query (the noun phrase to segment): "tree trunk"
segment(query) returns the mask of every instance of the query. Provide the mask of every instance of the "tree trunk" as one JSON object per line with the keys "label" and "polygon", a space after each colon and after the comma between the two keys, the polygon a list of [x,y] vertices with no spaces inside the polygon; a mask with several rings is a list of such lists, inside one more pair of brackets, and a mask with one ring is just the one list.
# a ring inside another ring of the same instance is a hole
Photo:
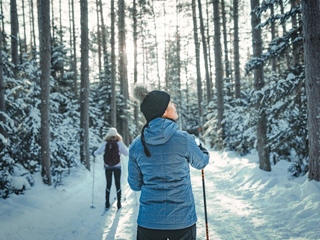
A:
{"label": "tree trunk", "polygon": [[219,9],[219,0],[214,0],[213,4],[214,12],[214,36],[215,36],[214,40],[215,62],[216,78],[215,80],[216,84],[217,98],[218,120],[218,128],[221,132],[223,138],[223,127],[222,125],[224,109],[224,104],[223,83],[223,74],[222,59],[221,38],[220,22]]}
{"label": "tree trunk", "polygon": [[[62,19],[62,13],[61,0],[59,0],[59,16],[60,20],[59,18],[60,23],[59,21],[60,27],[60,45],[63,45],[63,34]],[[62,68],[61,66],[60,73],[60,79],[61,83],[63,82],[64,74],[64,59],[61,61],[63,61]]]}
{"label": "tree trunk", "polygon": [[236,98],[240,98],[240,91],[241,87],[240,76],[240,65],[239,46],[239,23],[238,21],[239,17],[238,13],[239,7],[239,0],[233,0],[233,8],[234,28],[234,61],[235,81],[235,94]]}
{"label": "tree trunk", "polygon": [[96,9],[97,25],[97,32],[98,48],[98,60],[99,72],[99,76],[101,73],[102,69],[101,52],[101,35],[100,26],[99,9],[99,0],[96,0]]}
{"label": "tree trunk", "polygon": [[89,63],[88,58],[89,50],[88,27],[88,4],[87,0],[80,0],[81,8],[81,78],[80,101],[80,154],[81,162],[85,165],[88,170],[90,170],[89,151]]}
{"label": "tree trunk", "polygon": [[[132,13],[133,21],[133,35],[134,53],[134,84],[136,84],[138,79],[138,72],[137,68],[138,64],[137,59],[138,56],[137,51],[137,41],[138,37],[137,26],[137,7],[136,0],[133,0],[133,9]],[[135,101],[134,106],[134,118],[136,130],[138,133],[138,111],[139,113],[138,105],[137,101]]]}
{"label": "tree trunk", "polygon": [[39,27],[40,49],[40,70],[41,68],[40,83],[41,90],[40,94],[41,104],[40,108],[41,118],[40,142],[41,146],[41,161],[42,169],[41,171],[43,182],[49,185],[52,185],[51,179],[50,168],[51,164],[50,157],[50,148],[49,144],[50,140],[50,115],[49,117],[50,109],[50,68],[51,64],[50,23],[50,5],[49,0],[38,0],[38,23]]}
{"label": "tree trunk", "polygon": [[27,53],[27,46],[26,42],[27,43],[26,31],[26,27],[25,12],[25,4],[24,0],[22,0],[22,4],[23,20],[23,27],[24,33],[23,48],[24,53]]}
{"label": "tree trunk", "polygon": [[[1,31],[2,37],[2,41],[4,41],[4,36],[3,35],[5,27],[4,21],[4,17],[1,17],[1,24],[2,28]],[[2,13],[4,12],[3,9],[3,3],[4,2],[0,1],[0,9]]]}
{"label": "tree trunk", "polygon": [[[299,48],[298,44],[294,43],[293,42],[292,51],[292,66],[295,67],[298,65],[299,65],[299,53],[298,48]],[[292,21],[292,29],[296,29],[298,27],[297,22],[297,16],[295,15],[291,17]],[[297,7],[297,0],[290,0],[291,2],[291,9],[293,9]],[[296,33],[292,36],[294,40],[295,38],[299,36]]]}
{"label": "tree trunk", "polygon": [[[285,53],[286,63],[288,70],[290,67],[290,60],[288,52],[286,51]],[[286,28],[286,21],[283,21],[282,25],[281,23],[283,31],[283,35],[285,35],[287,33]],[[280,4],[281,15],[284,15],[284,10],[283,1],[280,1],[279,5]]]}
{"label": "tree trunk", "polygon": [[[101,23],[102,41],[103,58],[104,60],[104,73],[105,83],[106,85],[108,81],[107,80],[109,73],[109,68],[107,50],[107,49],[106,30],[104,20],[104,16],[103,11],[102,0],[99,0],[100,8],[100,15]],[[108,98],[108,101],[109,101],[110,95]],[[107,104],[111,104],[109,103],[111,102],[107,102]]]}
{"label": "tree trunk", "polygon": [[35,24],[34,11],[34,7],[33,0],[30,0],[30,4],[31,18],[31,24],[32,34],[30,34],[30,35],[33,40],[34,41],[31,41],[32,57],[35,58],[36,56],[37,47],[37,43],[35,35]]}
{"label": "tree trunk", "polygon": [[51,45],[54,46],[55,38],[55,24],[54,13],[54,9],[55,9],[53,4],[54,2],[55,1],[51,1],[51,23],[52,27],[51,25],[52,32]]}
{"label": "tree trunk", "polygon": [[62,18],[62,13],[61,0],[59,0],[59,17],[60,33],[60,43],[62,46],[63,42],[63,33]]}
{"label": "tree trunk", "polygon": [[[275,39],[276,35],[275,24],[273,21],[271,24],[271,40]],[[277,63],[276,59],[274,56],[271,60],[272,72],[275,73],[276,73]],[[274,16],[274,6],[271,6],[271,16]]]}
{"label": "tree trunk", "polygon": [[196,61],[197,81],[197,85],[198,105],[198,121],[199,131],[203,132],[202,128],[203,126],[203,120],[202,101],[202,84],[201,80],[200,61],[200,46],[198,38],[198,30],[197,21],[196,8],[196,4],[195,0],[192,0],[192,8],[193,18],[194,38],[195,49]]}
{"label": "tree trunk", "polygon": [[204,62],[206,74],[206,78],[207,94],[207,103],[209,103],[212,99],[212,91],[210,81],[209,67],[207,49],[206,39],[205,35],[204,26],[202,12],[201,0],[198,0],[198,7],[199,13],[200,27],[202,38],[203,53],[204,57]]}
{"label": "tree trunk", "polygon": [[161,87],[160,75],[159,66],[159,55],[158,46],[157,33],[157,29],[155,13],[154,8],[154,0],[152,0],[152,13],[154,26],[155,34],[154,32],[155,41],[156,57],[157,74],[158,82],[158,88],[160,91]]}
{"label": "tree trunk", "polygon": [[18,24],[18,20],[17,9],[16,0],[10,0],[11,18],[11,51],[12,63],[16,66],[17,66],[19,62],[18,47],[18,28],[19,28]]}
{"label": "tree trunk", "polygon": [[[1,28],[0,37],[0,122],[2,122],[2,124],[6,125],[6,119],[2,113],[6,113],[5,99],[4,82],[3,73],[3,69],[2,50],[2,30]],[[0,124],[0,133],[5,139],[7,136],[7,132],[5,128],[3,128]],[[3,144],[1,144],[0,147],[0,151],[4,150],[3,149]]]}
{"label": "tree trunk", "polygon": [[111,65],[112,63],[111,70],[111,125],[116,128],[117,126],[117,118],[116,99],[116,68],[115,43],[115,13],[114,0],[111,0]]}
{"label": "tree trunk", "polygon": [[208,55],[208,59],[209,63],[208,63],[210,78],[210,88],[212,92],[212,98],[213,96],[213,92],[212,73],[212,63],[211,54],[210,35],[211,32],[210,27],[210,21],[209,6],[210,8],[209,3],[210,0],[206,0],[206,7],[207,29],[207,43]]}
{"label": "tree trunk", "polygon": [[73,22],[72,20],[73,44],[73,70],[74,76],[73,74],[74,90],[74,94],[75,98],[78,98],[78,84],[77,77],[78,79],[77,62],[77,56],[76,39],[75,26],[75,22],[74,5],[74,0],[72,0],[71,4],[72,6],[72,16]]}
{"label": "tree trunk", "polygon": [[126,116],[122,119],[122,129],[121,135],[125,138],[123,139],[125,143],[125,144],[129,144],[130,140],[129,130],[128,123],[128,119],[126,115],[126,111],[124,111],[128,108],[127,103],[127,102],[129,98],[128,86],[127,67],[127,63],[126,42],[125,19],[125,4],[124,0],[119,0],[118,2],[119,14],[119,24],[118,22],[119,30],[119,76],[121,84],[121,93],[123,96],[123,109],[122,115]]}
{"label": "tree trunk", "polygon": [[231,96],[230,75],[230,65],[228,53],[229,52],[227,38],[227,24],[226,15],[225,4],[225,0],[221,0],[222,15],[223,31],[224,49],[224,54],[225,72],[225,77],[227,85],[227,91],[228,96]]}
{"label": "tree trunk", "polygon": [[302,20],[303,24],[304,46],[305,76],[306,80],[307,99],[308,109],[307,107],[308,115],[308,124],[309,170],[309,179],[312,180],[320,181],[320,149],[319,145],[320,141],[320,118],[319,120],[320,112],[320,63],[319,59],[320,53],[320,1],[312,1],[302,0]]}
{"label": "tree trunk", "polygon": [[[168,92],[169,90],[169,59],[168,55],[169,51],[169,46],[167,44],[168,39],[167,38],[167,30],[166,21],[164,21],[164,25],[165,37],[164,42],[165,60],[165,85],[164,90]],[[165,2],[163,3],[164,19],[166,19]],[[177,1],[179,0],[176,0],[176,11],[178,11],[178,5]]]}
{"label": "tree trunk", "polygon": [[[267,125],[266,121],[267,121],[265,110],[265,105],[261,104],[262,94],[258,94],[259,98],[257,102],[257,110],[259,114],[259,117],[257,125],[257,145],[259,158],[260,168],[266,171],[271,171],[269,156],[269,150],[267,147]],[[256,58],[260,58],[262,54],[262,46],[261,29],[256,27],[260,22],[260,18],[256,14],[252,12],[251,15],[252,35],[253,57]],[[255,91],[260,91],[264,86],[263,66],[261,63],[254,71],[254,85]],[[259,0],[251,0],[251,9],[252,11],[259,6]]]}
{"label": "tree trunk", "polygon": [[[177,100],[178,98],[177,105],[177,109],[178,113],[181,113],[182,111],[182,98],[181,79],[181,49],[180,30],[180,19],[179,2],[180,1],[176,0],[176,35],[177,61],[177,79],[178,85]],[[182,130],[182,118],[178,118],[180,130]]]}

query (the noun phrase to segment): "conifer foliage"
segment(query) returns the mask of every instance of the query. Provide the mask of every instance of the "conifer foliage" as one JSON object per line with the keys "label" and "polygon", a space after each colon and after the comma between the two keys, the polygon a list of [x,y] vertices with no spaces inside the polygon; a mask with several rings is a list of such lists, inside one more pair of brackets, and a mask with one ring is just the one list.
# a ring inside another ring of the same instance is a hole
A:
{"label": "conifer foliage", "polygon": [[[142,85],[150,90],[157,89],[168,91],[177,107],[179,118],[177,122],[181,130],[185,130],[202,138],[215,149],[237,151],[241,156],[257,149],[262,170],[272,171],[273,165],[282,160],[291,161],[292,165],[288,170],[294,176],[298,177],[309,172],[309,178],[319,181],[319,112],[318,67],[319,59],[318,14],[319,5],[308,5],[319,1],[279,0],[237,0],[211,1],[181,0],[173,1],[137,0],[132,3],[123,0],[39,1],[25,1],[3,0],[0,4],[0,196],[7,199],[12,193],[20,194],[34,184],[35,175],[40,174],[45,184],[56,186],[63,184],[70,172],[83,164],[90,171],[91,155],[93,148],[99,145],[110,127],[116,127],[127,145],[139,134],[145,121],[130,93],[134,83]],[[4,7],[10,6],[10,11],[3,11]],[[248,24],[249,16],[253,24]]]}

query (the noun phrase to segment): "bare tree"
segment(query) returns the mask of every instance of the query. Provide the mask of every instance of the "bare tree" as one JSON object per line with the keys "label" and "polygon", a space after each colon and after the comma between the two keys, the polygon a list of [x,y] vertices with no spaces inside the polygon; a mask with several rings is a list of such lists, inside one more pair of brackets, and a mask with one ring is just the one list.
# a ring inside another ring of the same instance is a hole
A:
{"label": "bare tree", "polygon": [[[125,115],[126,114],[124,110],[128,109],[128,102],[129,96],[128,87],[127,64],[126,41],[125,17],[125,2],[124,0],[120,0],[118,1],[119,15],[119,20],[118,24],[119,30],[119,76],[121,88],[121,94],[123,95],[123,115]],[[127,117],[125,117],[121,119],[122,128],[121,129],[121,133],[124,138],[125,139],[123,139],[126,144],[129,144],[130,140],[128,121]]]}
{"label": "bare tree", "polygon": [[[138,37],[137,24],[137,5],[136,0],[133,0],[133,7],[132,11],[133,23],[133,31],[134,57],[134,84],[136,84],[138,79],[138,65],[137,56],[138,58],[137,49],[137,43]],[[138,108],[138,104],[135,100],[134,109],[134,117],[135,121],[136,129],[138,129],[138,112],[139,112]]]}
{"label": "bare tree", "polygon": [[[292,51],[292,66],[295,67],[298,65],[299,65],[300,58],[299,57],[299,48],[298,44],[294,43],[293,42]],[[295,15],[291,17],[292,23],[292,28],[294,29],[298,27],[297,19],[297,15]],[[291,4],[291,9],[295,9],[297,6],[297,0],[290,0]],[[298,34],[296,33],[294,33],[292,37],[294,39],[298,37]]]}
{"label": "bare tree", "polygon": [[[261,104],[262,94],[258,94],[257,106],[257,110],[259,114],[258,116],[257,129],[257,145],[259,158],[260,168],[266,171],[271,171],[269,156],[269,150],[267,146],[267,127],[266,120],[267,120],[265,111],[263,105]],[[251,8],[252,12],[251,15],[252,35],[253,57],[257,59],[261,58],[262,52],[262,44],[261,29],[257,27],[261,20],[253,11],[259,6],[259,0],[251,0]],[[254,69],[254,87],[256,91],[260,91],[263,88],[264,84],[263,67],[263,63],[262,63]]]}
{"label": "bare tree", "polygon": [[74,93],[74,95],[77,99],[78,95],[78,83],[77,78],[78,80],[77,60],[77,53],[76,40],[75,23],[74,5],[74,0],[71,0],[72,13],[72,17],[73,21],[72,22],[72,30],[73,38],[72,36],[73,42],[73,75],[74,73],[73,78],[74,85],[73,83]]}
{"label": "bare tree", "polygon": [[36,56],[36,52],[37,46],[35,34],[35,24],[34,11],[34,7],[33,0],[30,0],[29,6],[30,6],[31,17],[30,22],[30,29],[31,33],[30,34],[31,42],[30,46],[32,50],[32,56],[34,57]]}
{"label": "bare tree", "polygon": [[81,162],[85,165],[88,170],[90,170],[89,151],[89,62],[88,60],[89,54],[88,23],[88,4],[87,0],[80,0],[81,14],[81,78],[80,101],[80,156]]}
{"label": "bare tree", "polygon": [[223,125],[222,125],[224,109],[224,104],[223,83],[223,73],[222,58],[221,39],[220,18],[219,4],[219,0],[215,0],[213,1],[214,19],[214,45],[215,57],[215,61],[216,79],[215,79],[217,95],[217,99],[218,119],[218,128],[221,132],[221,136],[223,137]]}
{"label": "bare tree", "polygon": [[152,0],[152,13],[154,28],[155,32],[154,33],[155,43],[156,59],[157,72],[158,84],[158,89],[161,89],[160,73],[159,68],[159,55],[158,46],[157,31],[156,18],[154,8],[154,0]]}
{"label": "bare tree", "polygon": [[198,105],[198,121],[199,129],[202,133],[203,124],[203,120],[202,101],[203,98],[202,93],[202,84],[201,80],[200,61],[200,44],[198,38],[198,30],[197,21],[196,8],[196,4],[195,0],[192,0],[192,5],[193,21],[194,39],[195,49],[196,61],[197,81],[197,85]]}
{"label": "bare tree", "polygon": [[116,101],[116,68],[115,43],[115,13],[114,0],[111,0],[111,125],[116,128],[117,126],[117,120]]}
{"label": "bare tree", "polygon": [[17,66],[19,61],[18,48],[18,34],[19,28],[17,11],[17,7],[16,0],[10,0],[11,18],[11,51],[12,63],[16,66]]}
{"label": "bare tree", "polygon": [[27,44],[26,30],[26,26],[25,11],[25,4],[24,0],[22,0],[22,5],[23,21],[23,31],[24,29],[23,36],[24,40],[23,41],[23,50],[25,54],[27,51],[27,46],[26,42]]}
{"label": "bare tree", "polygon": [[[177,58],[177,73],[178,91],[177,95],[178,99],[178,111],[181,112],[182,99],[181,88],[181,49],[180,30],[179,22],[180,20],[179,8],[179,4],[178,0],[176,0],[176,46],[177,52],[176,50]],[[180,128],[181,126],[183,124],[180,124]],[[178,120],[181,121],[181,119]]]}
{"label": "bare tree", "polygon": [[236,98],[240,98],[240,91],[241,87],[240,76],[240,64],[239,45],[239,21],[238,23],[239,15],[238,11],[239,9],[239,0],[233,0],[233,8],[234,28],[234,61],[235,81],[235,94]]}
{"label": "bare tree", "polygon": [[98,60],[99,70],[99,74],[101,74],[102,67],[101,54],[101,35],[100,26],[99,9],[99,0],[96,0],[96,9],[97,25],[97,32],[98,48]]}
{"label": "bare tree", "polygon": [[107,83],[107,78],[109,74],[109,66],[108,61],[107,46],[106,29],[104,21],[104,17],[102,2],[103,1],[99,0],[100,10],[101,27],[102,39],[102,48],[103,52],[104,66],[104,75],[106,85]]}
{"label": "bare tree", "polygon": [[202,38],[203,53],[204,57],[204,62],[206,74],[207,98],[207,103],[209,103],[212,99],[212,92],[211,85],[210,80],[211,82],[209,71],[209,67],[207,49],[206,39],[205,35],[204,26],[202,12],[201,0],[198,0],[198,7],[199,13],[200,27]]}
{"label": "bare tree", "polygon": [[[4,115],[2,114],[6,112],[5,99],[4,85],[3,70],[2,50],[2,30],[1,28],[0,35],[0,123],[1,121],[0,128],[0,134],[4,137],[6,138],[7,136],[7,132],[4,126],[2,126],[2,124],[5,125],[6,123],[6,119]],[[0,145],[0,151],[2,151],[2,145]]]}
{"label": "bare tree", "polygon": [[[275,23],[273,21],[271,24],[271,38],[272,40],[275,39],[276,35]],[[275,57],[274,56],[271,60],[271,64],[273,73],[276,73],[276,69],[277,65],[276,64],[277,62]],[[271,15],[272,16],[274,16],[274,6],[272,6],[270,7]]]}
{"label": "bare tree", "polygon": [[225,0],[221,0],[221,6],[223,30],[223,34],[224,50],[224,55],[225,71],[225,75],[226,83],[228,84],[227,89],[228,89],[228,93],[226,94],[230,95],[231,94],[230,83],[230,69],[229,54],[228,56],[229,51],[227,37],[227,22],[225,6]]}
{"label": "bare tree", "polygon": [[40,67],[41,71],[40,82],[41,91],[40,94],[41,104],[40,108],[41,118],[40,142],[41,146],[41,162],[42,168],[41,173],[44,184],[52,185],[51,179],[50,168],[51,163],[50,156],[50,148],[49,144],[50,140],[50,115],[49,117],[50,109],[50,76],[51,58],[50,17],[50,5],[49,0],[38,0],[38,23],[39,27],[40,47]]}
{"label": "bare tree", "polygon": [[308,1],[302,0],[303,24],[304,46],[305,73],[306,81],[308,112],[308,122],[309,156],[309,179],[312,180],[320,181],[320,149],[319,145],[320,141],[320,118],[319,120],[320,112],[320,63],[319,59],[320,53],[320,11],[319,13],[320,5],[320,1]]}
{"label": "bare tree", "polygon": [[[286,50],[285,55],[287,68],[291,67],[290,66],[290,60],[288,52]],[[283,21],[281,25],[282,25],[283,36],[284,35],[287,33],[286,28],[286,21]],[[284,10],[283,1],[281,1],[279,2],[281,14],[284,15]]]}

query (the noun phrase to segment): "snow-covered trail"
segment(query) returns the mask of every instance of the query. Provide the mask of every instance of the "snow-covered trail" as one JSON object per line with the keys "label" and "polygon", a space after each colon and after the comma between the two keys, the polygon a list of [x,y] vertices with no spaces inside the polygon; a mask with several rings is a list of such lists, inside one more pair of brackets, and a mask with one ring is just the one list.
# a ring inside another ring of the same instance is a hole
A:
{"label": "snow-covered trail", "polygon": [[[249,156],[240,158],[233,153],[226,153],[211,152],[211,164],[205,169],[207,202],[208,208],[209,230],[210,239],[220,240],[221,239],[259,239],[263,240],[270,239],[274,240],[293,239],[320,239],[320,184],[313,181],[308,181],[306,176],[296,179],[289,179],[287,173],[290,163],[283,161],[274,166],[272,172],[266,172],[259,169],[256,155]],[[201,186],[198,184],[201,180],[200,174],[193,170],[192,174],[194,194],[198,204],[196,206],[199,219],[197,225],[198,239],[205,239],[205,231],[202,194]]]}
{"label": "snow-covered trail", "polygon": [[[234,153],[210,152],[211,157],[209,165],[205,169],[205,177],[210,239],[264,239],[300,239],[320,239],[320,183],[308,181],[306,176],[295,179],[288,179],[287,170],[289,163],[284,161],[279,162],[270,173],[262,171],[258,168],[258,160],[255,154],[239,158]],[[130,190],[126,182],[127,176],[127,158],[123,158],[122,176],[123,208],[116,213],[116,204],[103,216],[101,216],[104,207],[105,187],[105,178],[102,166],[102,158],[98,157],[95,164],[94,207],[91,209],[93,174],[83,169],[78,169],[66,178],[63,186],[48,188],[42,184],[40,176],[36,180],[37,184],[23,195],[17,196],[11,196],[8,200],[0,199],[0,239],[17,240],[40,240],[44,239],[49,240],[132,240],[136,239],[136,222],[139,205],[139,194]],[[197,239],[206,240],[204,217],[201,171],[192,169],[192,184],[195,197],[198,218],[197,227]],[[115,196],[115,188],[114,183],[111,189],[111,202]]]}
{"label": "snow-covered trail", "polygon": [[[288,162],[283,161],[274,166],[272,172],[265,172],[259,169],[256,155],[251,155],[239,158],[235,153],[225,153],[211,152],[210,164],[205,168],[205,177],[209,231],[210,239],[245,239],[261,240],[272,239],[320,239],[320,184],[308,181],[306,177],[295,179],[289,179],[287,174]],[[138,208],[137,201],[139,197],[130,190],[129,200],[125,203],[121,213],[114,218],[117,224],[113,224],[112,228],[106,227],[105,232],[107,237],[101,239],[135,239],[136,223]],[[197,239],[206,240],[202,181],[201,171],[191,168],[193,190],[195,198],[198,218],[197,227]]]}

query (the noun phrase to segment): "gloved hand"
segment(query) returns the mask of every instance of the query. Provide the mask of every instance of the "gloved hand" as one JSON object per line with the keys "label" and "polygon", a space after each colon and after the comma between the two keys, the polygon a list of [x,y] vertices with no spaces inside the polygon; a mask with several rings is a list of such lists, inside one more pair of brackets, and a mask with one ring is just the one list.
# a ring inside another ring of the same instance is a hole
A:
{"label": "gloved hand", "polygon": [[95,153],[96,149],[93,149],[92,154],[94,157],[95,157],[94,151]]}
{"label": "gloved hand", "polygon": [[208,155],[209,155],[209,153],[207,149],[203,147],[201,143],[198,145],[198,146],[202,152]]}

